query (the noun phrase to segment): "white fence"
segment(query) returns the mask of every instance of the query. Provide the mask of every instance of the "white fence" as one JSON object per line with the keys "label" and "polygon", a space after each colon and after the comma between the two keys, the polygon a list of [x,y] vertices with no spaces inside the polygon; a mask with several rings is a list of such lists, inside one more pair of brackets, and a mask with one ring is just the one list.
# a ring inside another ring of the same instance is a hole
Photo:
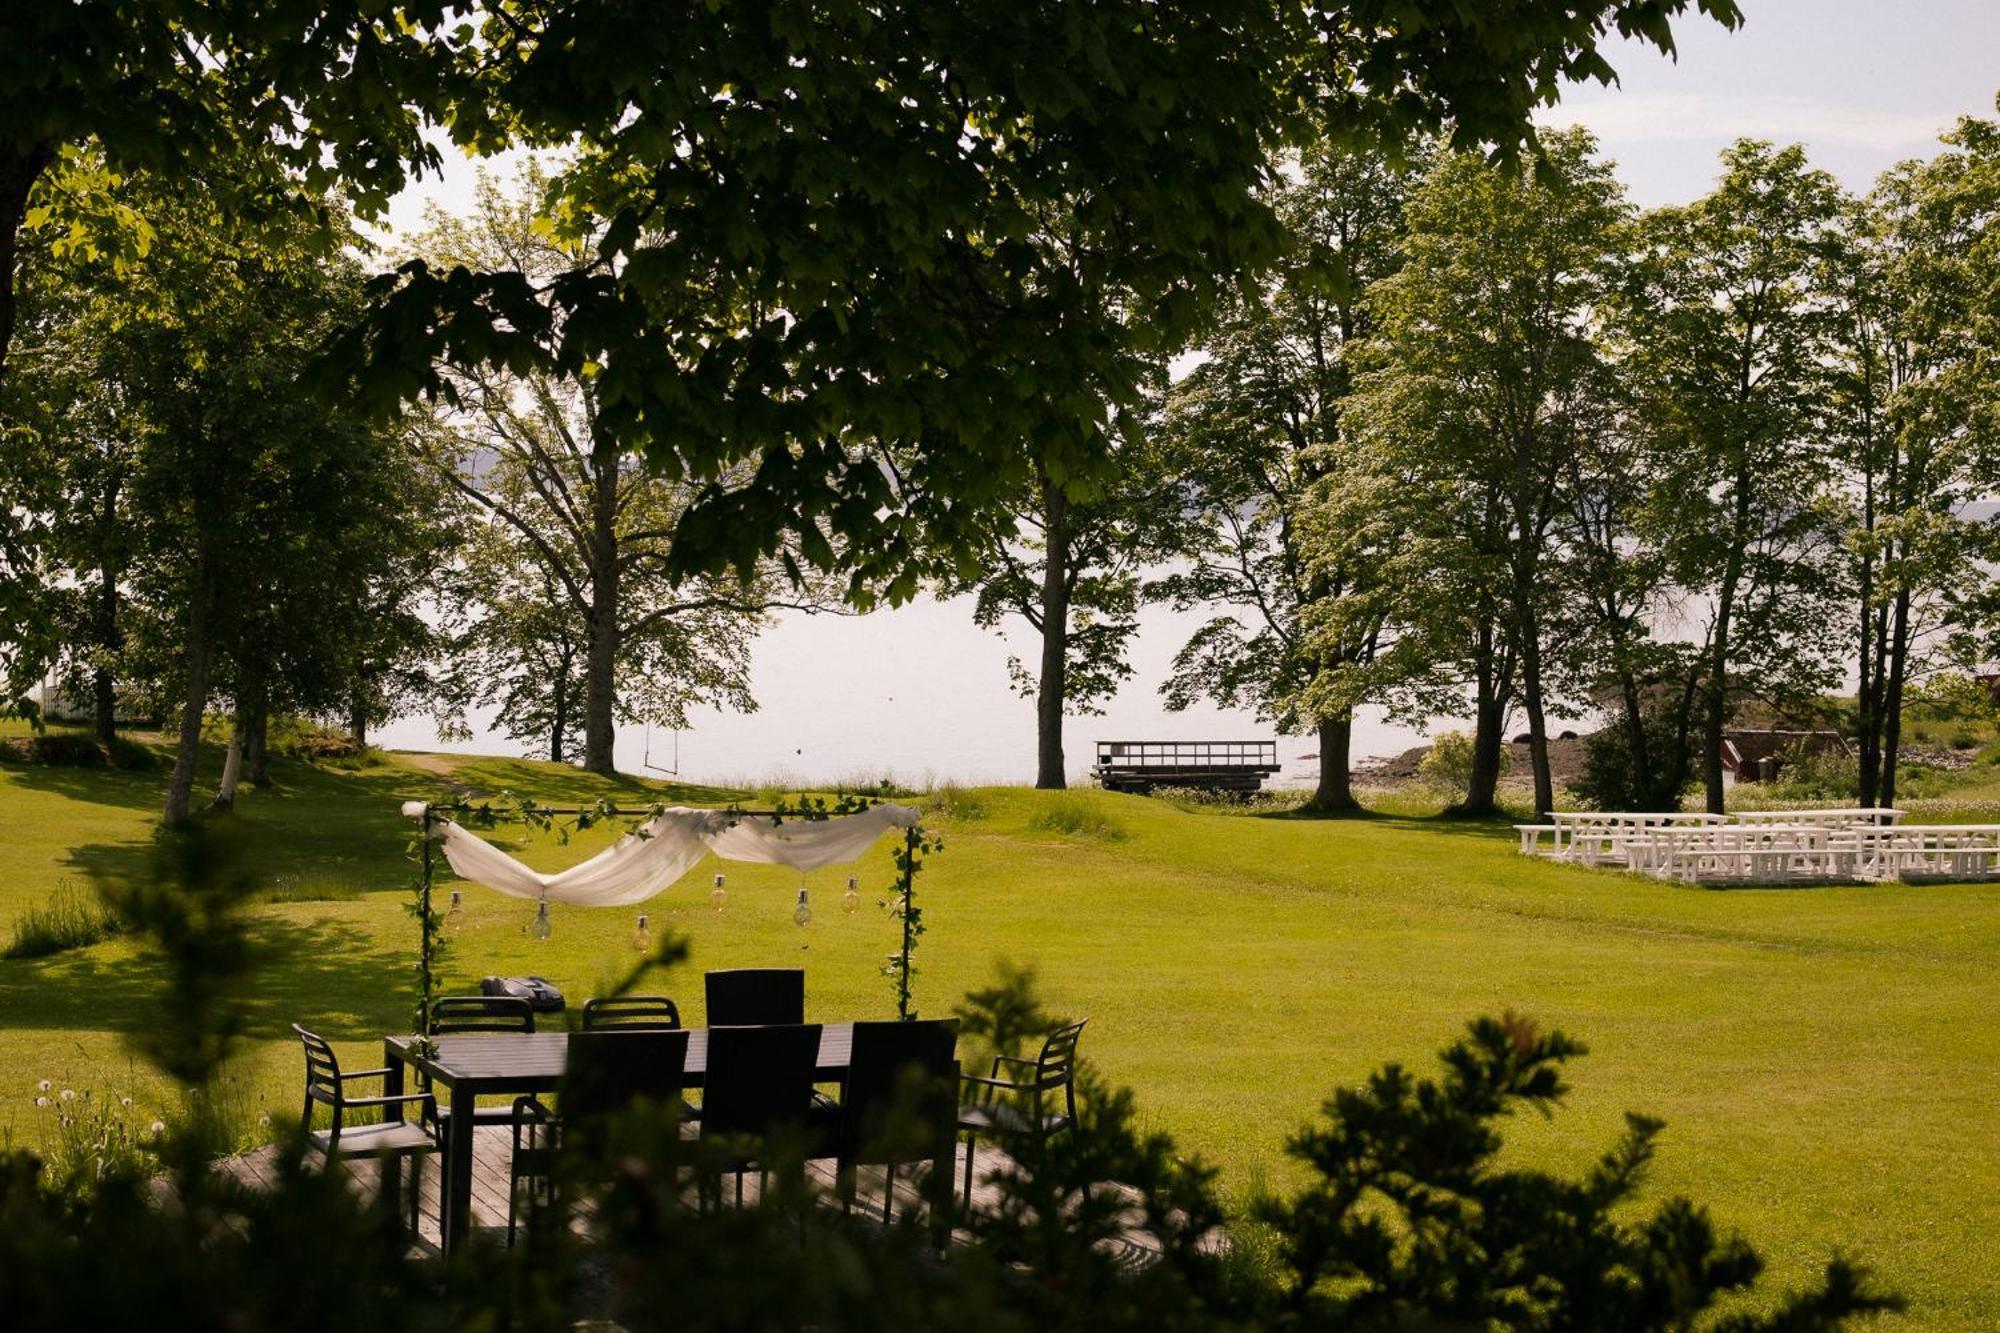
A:
{"label": "white fence", "polygon": [[2000,879],[2000,825],[1902,825],[1902,811],[1883,809],[1750,811],[1735,816],[1676,813],[1560,812],[1543,825],[1517,825],[1521,852],[1589,866],[1609,866],[1690,882],[1708,884],[1773,884],[1927,879],[1961,881]]}

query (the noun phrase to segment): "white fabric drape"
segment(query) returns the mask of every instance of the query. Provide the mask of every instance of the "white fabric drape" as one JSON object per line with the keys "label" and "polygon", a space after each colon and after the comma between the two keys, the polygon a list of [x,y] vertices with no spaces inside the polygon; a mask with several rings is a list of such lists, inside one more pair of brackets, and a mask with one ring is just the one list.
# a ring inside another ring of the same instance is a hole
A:
{"label": "white fabric drape", "polygon": [[742,862],[785,865],[803,871],[857,859],[889,828],[907,829],[917,822],[918,812],[910,807],[882,803],[857,814],[816,821],[792,818],[775,825],[768,818],[746,817],[707,837],[708,846],[724,859]]}
{"label": "white fabric drape", "polygon": [[[710,850],[731,861],[787,865],[803,871],[858,858],[887,828],[909,828],[917,822],[918,812],[906,806],[882,804],[857,814],[816,821],[796,818],[774,825],[768,818],[678,807],[665,810],[639,830],[570,869],[554,873],[537,872],[454,822],[442,819],[434,826],[447,861],[458,876],[513,896],[589,906],[620,906],[645,901],[675,882]],[[419,801],[404,804],[404,814],[421,819],[426,806]]]}

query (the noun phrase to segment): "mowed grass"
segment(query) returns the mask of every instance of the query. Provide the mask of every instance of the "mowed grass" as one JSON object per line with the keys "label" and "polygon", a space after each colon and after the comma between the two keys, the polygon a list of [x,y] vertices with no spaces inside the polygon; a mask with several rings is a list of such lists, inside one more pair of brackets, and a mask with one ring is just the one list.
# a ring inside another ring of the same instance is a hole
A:
{"label": "mowed grass", "polygon": [[[1952,886],[1711,892],[1519,859],[1509,830],[1415,818],[1322,820],[1189,811],[1139,797],[987,788],[940,801],[928,821],[946,840],[919,881],[929,932],[918,951],[920,1007],[940,1014],[1003,959],[1035,964],[1052,1007],[1092,1019],[1084,1049],[1113,1079],[1134,1086],[1150,1119],[1220,1166],[1232,1192],[1289,1178],[1281,1144],[1330,1091],[1393,1059],[1424,1069],[1470,1015],[1513,1009],[1586,1039],[1593,1051],[1569,1071],[1575,1092],[1553,1120],[1526,1117],[1508,1127],[1518,1160],[1576,1172],[1617,1134],[1628,1109],[1669,1121],[1651,1193],[1688,1192],[1759,1244],[1780,1284],[1800,1283],[1835,1247],[1863,1258],[1915,1302],[1908,1327],[1973,1329],[2000,1323],[2000,1115],[1990,1091],[2000,1060],[2000,886]],[[245,1102],[293,1114],[300,1074],[289,1022],[324,1030],[356,1061],[379,1054],[378,1036],[407,1022],[414,946],[400,799],[444,793],[446,777],[485,791],[509,788],[552,800],[657,798],[649,783],[611,783],[525,761],[396,757],[343,774],[284,764],[277,790],[246,795],[241,816],[268,871],[292,887],[256,909],[266,960],[255,991]],[[702,967],[796,963],[807,968],[811,1017],[888,1016],[893,1000],[880,970],[896,932],[880,905],[894,877],[886,841],[860,865],[865,907],[851,918],[838,908],[845,869],[808,875],[816,918],[805,930],[791,924],[796,872],[729,864],[726,910],[708,910],[709,861],[650,905],[653,931],[682,930],[693,943],[692,968],[666,984],[698,1023]],[[116,939],[52,958],[0,963],[0,1125],[33,1142],[36,1078],[156,1096],[125,1055],[122,1035],[150,1020],[159,968],[133,940]],[[157,776],[0,766],[0,923],[96,866],[142,853],[159,793]],[[551,941],[529,938],[530,904],[465,885],[465,918],[445,967],[453,990],[491,973],[546,975],[577,1002],[630,964],[635,911],[555,908]],[[593,831],[572,844],[507,829],[493,835],[544,869],[570,864],[611,835]],[[731,793],[656,789],[665,800],[725,800]]]}

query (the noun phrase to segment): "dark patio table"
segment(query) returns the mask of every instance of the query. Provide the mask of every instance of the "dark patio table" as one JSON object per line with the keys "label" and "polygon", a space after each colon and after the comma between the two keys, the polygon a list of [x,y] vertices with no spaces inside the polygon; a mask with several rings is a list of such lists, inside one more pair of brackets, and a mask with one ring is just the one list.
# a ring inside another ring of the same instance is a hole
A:
{"label": "dark patio table", "polygon": [[[545,1093],[558,1090],[566,1070],[568,1032],[533,1033],[440,1035],[429,1039],[431,1050],[424,1051],[422,1039],[414,1036],[391,1036],[384,1039],[385,1097],[402,1095],[406,1065],[428,1075],[434,1084],[449,1088],[448,1105],[455,1124],[470,1128],[476,1099],[481,1096]],[[469,1227],[473,1158],[473,1133],[453,1133],[444,1165],[443,1189],[447,1229],[442,1241],[448,1253],[462,1243]],[[853,1023],[823,1024],[815,1081],[836,1083],[844,1078],[852,1053]],[[699,1088],[705,1080],[708,1029],[690,1029],[683,1088]]]}

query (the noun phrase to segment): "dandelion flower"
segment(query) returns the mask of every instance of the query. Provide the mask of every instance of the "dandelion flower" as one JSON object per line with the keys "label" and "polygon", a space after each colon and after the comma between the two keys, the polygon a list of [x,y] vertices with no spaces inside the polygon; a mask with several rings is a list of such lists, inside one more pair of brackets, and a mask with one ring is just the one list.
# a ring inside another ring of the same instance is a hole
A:
{"label": "dandelion flower", "polygon": [[71,1089],[66,1088],[61,1091],[60,1096],[61,1100],[65,1102],[73,1101],[75,1098],[75,1092]]}
{"label": "dandelion flower", "polygon": [[38,1082],[36,1086],[38,1092],[46,1093],[50,1091],[52,1087],[52,1082],[48,1079],[44,1078]]}
{"label": "dandelion flower", "polygon": [[166,1128],[162,1121],[156,1120],[149,1125],[149,1132],[156,1136],[164,1133]]}
{"label": "dandelion flower", "polygon": [[47,1108],[50,1104],[50,1099],[44,1095],[38,1095],[34,1100],[35,1106],[39,1108]]}
{"label": "dandelion flower", "polygon": [[123,1108],[129,1108],[132,1104],[132,1098],[129,1096],[124,1096],[120,1098],[120,1106]]}

